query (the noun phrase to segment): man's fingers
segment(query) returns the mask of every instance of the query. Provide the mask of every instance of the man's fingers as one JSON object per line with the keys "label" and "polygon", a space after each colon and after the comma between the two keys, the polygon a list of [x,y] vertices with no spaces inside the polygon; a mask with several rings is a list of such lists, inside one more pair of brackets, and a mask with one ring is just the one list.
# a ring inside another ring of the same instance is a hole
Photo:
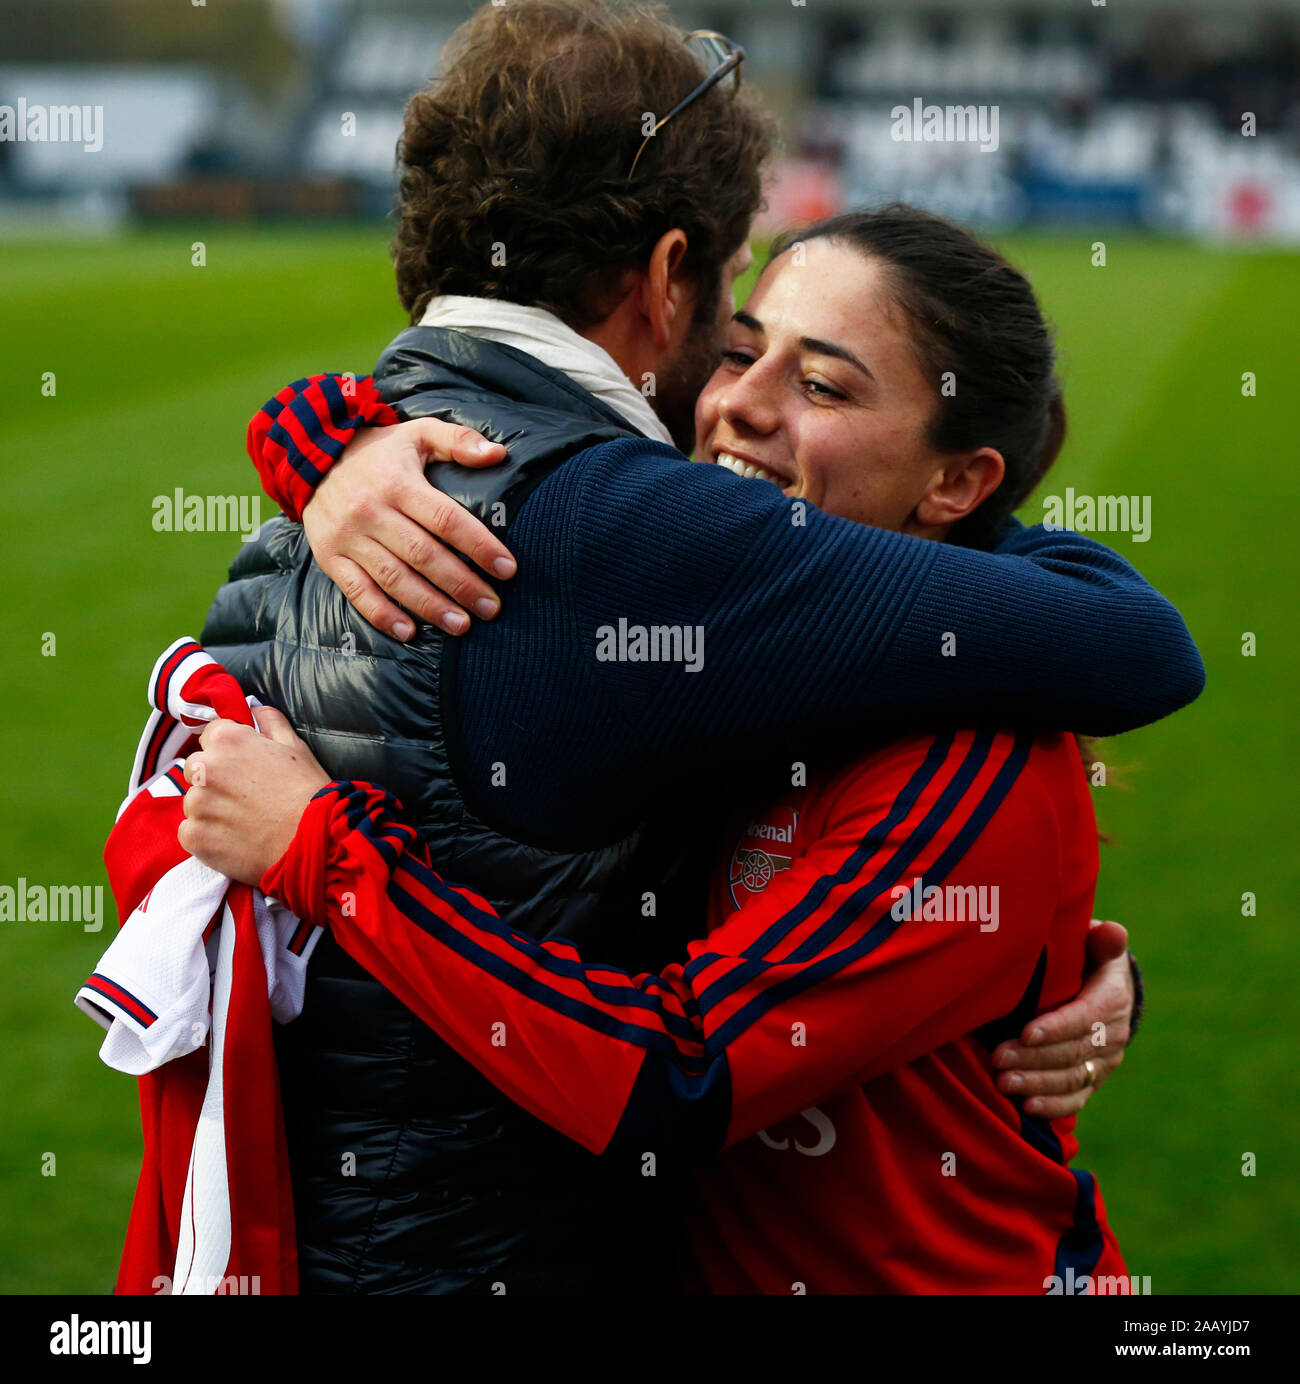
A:
{"label": "man's fingers", "polygon": [[1102,1076],[1101,1065],[1096,1059],[1091,1059],[1094,1064],[1095,1077],[1091,1081],[1083,1061],[1061,1068],[1039,1071],[1019,1071],[1012,1073],[1000,1073],[997,1084],[1007,1094],[1027,1096],[1045,1096],[1070,1094],[1093,1084],[1094,1080]]}
{"label": "man's fingers", "polygon": [[350,558],[335,555],[327,561],[319,562],[322,568],[350,603],[371,626],[401,641],[409,640],[415,632],[414,623],[408,615],[387,599],[380,588],[365,570]]}
{"label": "man's fingers", "polygon": [[517,565],[509,550],[495,534],[469,511],[431,486],[416,486],[403,489],[396,505],[408,518],[434,538],[468,557],[483,571],[502,579],[514,576]]}
{"label": "man's fingers", "polygon": [[1126,928],[1114,921],[1104,921],[1093,919],[1087,937],[1087,954],[1089,962],[1095,966],[1126,954],[1128,946],[1128,934]]}
{"label": "man's fingers", "polygon": [[1052,1097],[1037,1097],[1025,1101],[1023,1108],[1028,1115],[1049,1120],[1055,1120],[1078,1114],[1092,1094],[1092,1088],[1088,1087],[1076,1092],[1066,1095]]}
{"label": "man's fingers", "polygon": [[435,624],[454,635],[463,634],[470,626],[470,617],[447,596],[427,581],[392,551],[373,539],[364,536],[357,539],[352,549],[355,559],[374,583],[402,606],[430,624]]}
{"label": "man's fingers", "polygon": [[1094,1047],[1087,1037],[1059,1043],[1030,1047],[1014,1043],[1001,1044],[994,1054],[994,1065],[1000,1070],[1040,1071],[1055,1068],[1072,1068],[1090,1058],[1095,1059],[1100,1049]]}
{"label": "man's fingers", "polygon": [[1085,1037],[1091,1040],[1095,1025],[1101,1024],[1105,1041],[1110,1042],[1109,1030],[1127,1018],[1130,1002],[1127,990],[1128,968],[1125,962],[1115,959],[1093,973],[1078,996],[1067,1005],[1031,1020],[1022,1032],[1020,1042],[1022,1046],[1044,1046]]}
{"label": "man's fingers", "polygon": [[1061,1008],[1039,1016],[1030,1022],[1021,1034],[1020,1045],[1027,1047],[1045,1046],[1090,1037],[1094,1011],[1091,1001],[1079,998]]}

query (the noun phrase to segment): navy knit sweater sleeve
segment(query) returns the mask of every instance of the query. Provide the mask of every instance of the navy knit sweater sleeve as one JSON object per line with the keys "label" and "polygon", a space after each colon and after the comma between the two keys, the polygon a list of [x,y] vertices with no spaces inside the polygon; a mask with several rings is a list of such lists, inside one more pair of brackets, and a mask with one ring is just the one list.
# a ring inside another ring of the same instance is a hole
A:
{"label": "navy knit sweater sleeve", "polygon": [[860,741],[929,720],[1037,725],[1095,734],[1119,733],[1167,715],[1197,697],[1205,679],[1200,657],[1177,610],[1116,553],[1075,533],[1009,525],[996,552],[987,553],[877,530],[832,516],[715,466],[692,464],[660,444],[632,439],[595,447],[554,472],[524,503],[509,532],[521,568],[496,621],[475,628],[462,645],[459,693],[464,767],[473,797],[494,782],[493,803],[516,830],[549,841],[594,840],[674,786],[689,794],[702,772],[765,749]]}

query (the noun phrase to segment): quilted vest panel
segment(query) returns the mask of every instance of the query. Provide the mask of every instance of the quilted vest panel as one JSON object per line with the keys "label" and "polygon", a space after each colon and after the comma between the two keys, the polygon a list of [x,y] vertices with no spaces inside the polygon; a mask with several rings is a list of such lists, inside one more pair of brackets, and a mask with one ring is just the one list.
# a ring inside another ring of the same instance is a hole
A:
{"label": "quilted vest panel", "polygon": [[[642,1215],[654,1216],[669,1187],[613,1157],[595,1158],[539,1122],[503,1095],[325,936],[312,959],[303,1016],[276,1034],[290,1144],[303,1292],[616,1292],[665,1290],[669,1264],[627,1249],[629,1230]],[[332,777],[378,782],[399,796],[412,822],[436,844],[436,860],[449,878],[483,892],[514,927],[533,936],[599,940],[596,899],[611,900],[636,869],[639,832],[592,850],[565,852],[513,839],[478,813],[457,784],[455,699],[451,691],[458,641],[426,626],[405,646],[369,628],[315,564],[300,526],[273,519],[241,550],[207,617],[202,642],[249,692],[286,712]],[[504,504],[504,539],[523,499],[553,470],[591,445],[635,434],[623,419],[570,380],[518,351],[453,332],[416,326],[398,335],[375,369],[381,394],[403,418],[437,417],[472,427],[509,448],[507,463],[484,471],[438,464],[427,471],[431,482],[487,521]],[[639,1261],[640,1284],[629,1284],[626,1266]],[[665,1257],[677,1247],[663,1236]]]}

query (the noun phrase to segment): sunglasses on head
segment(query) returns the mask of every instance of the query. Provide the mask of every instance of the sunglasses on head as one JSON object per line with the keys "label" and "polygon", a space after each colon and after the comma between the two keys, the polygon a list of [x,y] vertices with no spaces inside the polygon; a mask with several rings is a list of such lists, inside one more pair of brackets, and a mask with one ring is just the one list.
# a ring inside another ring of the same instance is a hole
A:
{"label": "sunglasses on head", "polygon": [[629,182],[634,175],[640,159],[651,141],[667,123],[716,86],[726,82],[732,91],[740,88],[741,68],[745,55],[744,50],[723,35],[714,31],[700,30],[685,35],[685,42],[696,49],[702,55],[702,65],[711,69],[701,83],[657,122],[640,147],[628,175]]}

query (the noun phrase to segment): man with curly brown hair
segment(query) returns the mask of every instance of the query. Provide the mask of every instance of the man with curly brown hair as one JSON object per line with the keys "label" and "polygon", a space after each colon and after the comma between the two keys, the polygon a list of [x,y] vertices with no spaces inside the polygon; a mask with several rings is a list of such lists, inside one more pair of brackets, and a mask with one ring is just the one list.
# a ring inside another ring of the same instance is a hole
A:
{"label": "man with curly brown hair", "polygon": [[[691,450],[695,399],[720,355],[721,329],[730,315],[729,281],[747,257],[748,234],[761,200],[762,169],[772,150],[773,126],[737,84],[739,63],[677,119],[659,120],[665,102],[700,85],[700,61],[715,62],[716,41],[702,37],[686,44],[655,7],[617,7],[591,0],[535,0],[480,10],[457,34],[444,57],[446,75],[409,101],[400,146],[400,223],[393,245],[398,293],[414,324],[447,325],[449,296],[505,302],[544,311],[612,354],[655,404],[676,445]],[[473,328],[473,309],[462,309],[455,321]],[[632,291],[648,278],[650,293]],[[664,303],[652,305],[660,282]]]}

